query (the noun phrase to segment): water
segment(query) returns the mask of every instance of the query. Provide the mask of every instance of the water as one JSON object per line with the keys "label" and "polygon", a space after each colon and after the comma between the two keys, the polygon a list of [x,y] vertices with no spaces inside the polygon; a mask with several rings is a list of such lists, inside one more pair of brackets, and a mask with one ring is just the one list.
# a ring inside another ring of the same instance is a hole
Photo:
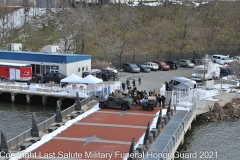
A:
{"label": "water", "polygon": [[174,159],[187,160],[194,159],[194,160],[199,159],[230,160],[234,160],[239,159],[240,155],[239,148],[240,138],[239,134],[240,130],[240,120],[238,119],[236,120],[229,121],[209,122],[194,122],[192,125],[192,129],[187,132],[184,138],[185,138],[184,145],[182,145],[178,148],[178,152],[181,153],[187,152],[190,153],[196,153],[197,157],[195,158],[194,157],[190,158],[176,158]]}
{"label": "water", "polygon": [[18,135],[31,128],[32,124],[32,113],[35,113],[35,117],[38,124],[45,120],[53,116],[56,111],[56,107],[50,107],[48,106],[44,107],[41,105],[32,104],[28,105],[24,103],[22,103],[22,104],[18,102],[14,103],[8,102],[2,102],[2,100],[1,99],[0,106],[0,130],[3,129],[6,135],[7,139],[8,140]]}

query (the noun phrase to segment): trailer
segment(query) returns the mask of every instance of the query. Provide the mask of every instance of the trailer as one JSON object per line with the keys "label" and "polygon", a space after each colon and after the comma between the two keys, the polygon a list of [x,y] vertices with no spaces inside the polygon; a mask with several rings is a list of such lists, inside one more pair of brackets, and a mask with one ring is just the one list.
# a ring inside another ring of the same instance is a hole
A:
{"label": "trailer", "polygon": [[27,81],[32,79],[32,66],[30,64],[26,64],[12,63],[0,62],[0,78],[3,79],[13,80],[20,81]]}
{"label": "trailer", "polygon": [[214,63],[209,59],[199,59],[201,60],[197,60],[197,64],[192,75],[192,78],[190,79],[197,81],[203,81],[216,79],[220,78],[220,69],[221,65]]}

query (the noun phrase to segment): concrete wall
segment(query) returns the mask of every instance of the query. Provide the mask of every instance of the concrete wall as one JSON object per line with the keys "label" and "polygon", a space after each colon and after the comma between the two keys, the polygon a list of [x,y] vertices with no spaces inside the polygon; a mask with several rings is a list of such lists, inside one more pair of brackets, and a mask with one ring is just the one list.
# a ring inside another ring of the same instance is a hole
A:
{"label": "concrete wall", "polygon": [[71,75],[73,73],[81,77],[82,77],[82,74],[83,70],[81,69],[84,69],[84,71],[91,70],[91,58],[90,60],[86,60],[72,63],[69,63],[66,67],[64,71],[65,73],[66,71],[66,75]]}

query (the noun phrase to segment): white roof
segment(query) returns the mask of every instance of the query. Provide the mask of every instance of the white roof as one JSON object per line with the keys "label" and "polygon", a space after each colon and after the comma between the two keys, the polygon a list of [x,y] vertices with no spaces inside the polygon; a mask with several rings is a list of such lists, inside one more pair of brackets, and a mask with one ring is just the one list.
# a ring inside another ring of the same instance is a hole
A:
{"label": "white roof", "polygon": [[25,64],[15,63],[1,62],[0,61],[0,65],[13,66],[32,66],[29,64]]}
{"label": "white roof", "polygon": [[80,82],[83,78],[80,77],[74,74],[73,74],[69,75],[69,76],[65,78],[60,81],[62,83],[82,83]]}
{"label": "white roof", "polygon": [[104,80],[95,77],[90,74],[91,75],[86,76],[86,77],[81,79],[80,82],[81,83],[89,84],[93,84],[102,83],[103,81]]}

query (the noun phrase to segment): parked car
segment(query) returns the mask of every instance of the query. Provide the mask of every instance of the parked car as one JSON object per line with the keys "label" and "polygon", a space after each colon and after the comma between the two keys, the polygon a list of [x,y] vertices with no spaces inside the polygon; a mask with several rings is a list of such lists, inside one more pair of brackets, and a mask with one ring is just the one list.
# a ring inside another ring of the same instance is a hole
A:
{"label": "parked car", "polygon": [[184,59],[180,59],[180,61],[179,62],[181,67],[194,68],[195,67],[194,63],[193,63],[189,60]]}
{"label": "parked car", "polygon": [[140,72],[140,68],[135,64],[126,62],[124,62],[123,66],[123,70],[128,72],[132,72],[133,74],[133,72],[138,73]]}
{"label": "parked car", "polygon": [[223,64],[227,64],[233,62],[233,60],[228,57],[230,56],[218,55],[213,55],[212,58],[213,63],[214,62],[222,65]]}
{"label": "parked car", "polygon": [[102,71],[99,69],[91,69],[93,70],[83,72],[82,75],[83,78],[91,74],[92,75],[103,80],[104,81],[108,81],[110,79],[109,76],[108,72],[104,71]]}
{"label": "parked car", "polygon": [[158,70],[158,64],[157,64],[153,62],[145,62],[144,65],[149,66],[147,67],[152,68],[150,69],[155,71]]}
{"label": "parked car", "polygon": [[148,66],[141,64],[136,65],[139,67],[141,72],[150,72],[151,70]]}
{"label": "parked car", "polygon": [[153,61],[153,62],[158,64],[159,71],[160,70],[167,70],[165,71],[170,70],[170,66],[164,62],[162,61]]}
{"label": "parked car", "polygon": [[105,72],[108,74],[108,79],[114,78],[113,77],[115,73],[112,69],[106,68],[101,70]]}
{"label": "parked car", "polygon": [[36,77],[32,80],[36,82],[41,82],[42,79],[43,81],[43,83],[50,83],[48,82],[52,81],[56,83],[60,83],[61,79],[66,78],[66,76],[60,73],[48,73],[45,75],[43,75],[43,77],[40,75],[34,76]]}
{"label": "parked car", "polygon": [[231,74],[231,70],[229,68],[225,67],[219,67],[220,69],[220,77],[222,77],[227,76]]}
{"label": "parked car", "polygon": [[178,62],[173,60],[168,60],[164,62],[170,66],[170,69],[177,69],[178,67]]}

